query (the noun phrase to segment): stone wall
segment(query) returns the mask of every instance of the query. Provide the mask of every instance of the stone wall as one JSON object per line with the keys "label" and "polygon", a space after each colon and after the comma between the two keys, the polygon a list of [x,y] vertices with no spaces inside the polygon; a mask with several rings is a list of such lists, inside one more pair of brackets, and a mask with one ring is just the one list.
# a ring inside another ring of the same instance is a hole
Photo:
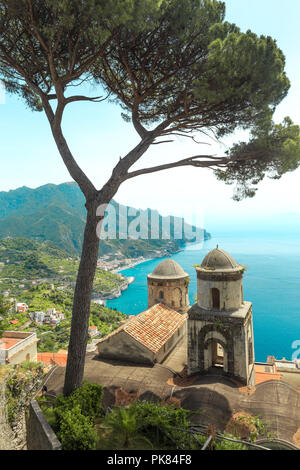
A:
{"label": "stone wall", "polygon": [[179,328],[178,328],[167,342],[158,352],[156,355],[156,361],[159,363],[163,362],[166,357],[173,351],[176,346],[183,338],[186,335],[187,331],[187,321]]}
{"label": "stone wall", "polygon": [[212,293],[212,288],[218,289],[220,298],[220,305],[219,310],[225,310],[238,309],[241,305],[243,300],[242,295],[242,279],[237,280],[228,282],[229,281],[222,281],[208,280],[204,281],[198,277],[197,284],[197,302],[199,306],[205,309],[209,310],[213,310]]}
{"label": "stone wall", "polygon": [[238,310],[218,312],[215,310],[207,310],[200,308],[197,303],[189,310],[188,329],[188,374],[206,373],[213,364],[213,349],[217,343],[223,347],[224,351],[224,361],[223,370],[224,374],[235,377],[245,384],[253,385],[255,380],[254,371],[254,347],[252,313],[252,304],[249,302],[244,302]]}
{"label": "stone wall", "polygon": [[0,380],[0,450],[26,450],[26,426],[25,413],[30,402],[40,388],[44,375],[44,371],[42,367],[38,365],[33,369],[24,369],[22,365],[14,366],[9,365],[2,368],[2,376]]}
{"label": "stone wall", "polygon": [[162,303],[179,312],[180,313],[185,313],[189,307],[188,286],[188,276],[187,278],[174,280],[157,280],[148,278],[148,308],[149,308],[158,303]]}
{"label": "stone wall", "polygon": [[6,404],[5,393],[6,383],[4,379],[0,383],[0,450],[14,450],[15,448],[13,443],[14,439],[14,435],[11,428],[8,423],[7,417]]}
{"label": "stone wall", "polygon": [[98,350],[100,358],[104,358],[143,364],[147,364],[151,365],[155,363],[155,354],[122,330],[114,335],[108,338],[103,341],[98,343]]}
{"label": "stone wall", "polygon": [[27,344],[29,345],[24,346],[24,348],[17,351],[13,357],[9,358],[9,364],[13,365],[22,363],[23,362],[28,361],[37,362],[37,348],[36,341],[35,341],[31,344]]}
{"label": "stone wall", "polygon": [[36,400],[32,400],[29,406],[28,415],[26,420],[27,440],[27,450],[61,450],[61,445],[52,429],[45,418],[45,417]]}

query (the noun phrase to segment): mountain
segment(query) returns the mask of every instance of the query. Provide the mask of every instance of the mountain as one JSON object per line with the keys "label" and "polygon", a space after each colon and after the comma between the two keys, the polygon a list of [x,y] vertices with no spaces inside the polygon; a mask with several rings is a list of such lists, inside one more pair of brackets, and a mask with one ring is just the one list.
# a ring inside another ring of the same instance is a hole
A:
{"label": "mountain", "polygon": [[[37,241],[50,241],[63,250],[72,255],[80,255],[86,216],[85,199],[77,184],[71,182],[58,185],[48,184],[35,189],[23,187],[5,192],[0,192],[0,238],[13,237],[23,237]],[[157,211],[139,210],[121,205],[112,200],[111,204],[117,215],[116,224],[116,231],[120,238],[100,240],[99,254],[113,254],[119,251],[124,255],[131,257],[141,256],[146,254],[150,255],[157,250],[164,250],[168,252],[174,252],[187,242],[187,237],[180,240],[174,239],[174,227],[180,219],[171,217],[171,237],[164,239],[164,226],[168,223],[167,217],[160,216]],[[150,213],[156,215],[159,221],[159,236],[155,239],[136,239],[132,237],[125,239],[123,227],[126,221],[124,218],[127,213],[136,215],[128,217],[127,224],[133,222],[136,216],[140,216],[141,222],[140,232],[146,229],[150,235]],[[205,230],[199,229],[204,239],[211,237]],[[192,226],[185,224],[185,228],[192,231]]]}

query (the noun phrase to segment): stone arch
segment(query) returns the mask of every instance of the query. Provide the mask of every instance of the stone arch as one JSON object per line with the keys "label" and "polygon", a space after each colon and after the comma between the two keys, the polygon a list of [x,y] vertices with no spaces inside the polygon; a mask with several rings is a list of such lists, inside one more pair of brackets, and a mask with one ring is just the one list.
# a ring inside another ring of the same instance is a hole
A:
{"label": "stone arch", "polygon": [[[204,371],[208,369],[205,368],[205,360],[204,355],[208,348],[211,341],[216,341],[220,343],[224,350],[224,355],[226,351],[227,359],[227,368],[226,372],[230,375],[234,375],[234,361],[233,338],[232,333],[230,329],[216,324],[208,324],[203,327],[200,331],[198,335],[198,352],[199,356],[198,358],[200,369]],[[207,336],[210,332],[210,336],[208,339]]]}
{"label": "stone arch", "polygon": [[204,344],[211,340],[215,340],[218,341],[224,348],[226,345],[226,339],[223,334],[215,329],[214,331],[208,331],[205,336],[204,339]]}
{"label": "stone arch", "polygon": [[204,349],[207,349],[209,345],[210,344],[215,341],[219,343],[223,347],[224,351],[227,347],[227,346],[226,342],[223,341],[217,337],[210,337],[212,338],[208,338],[205,342],[204,345]]}

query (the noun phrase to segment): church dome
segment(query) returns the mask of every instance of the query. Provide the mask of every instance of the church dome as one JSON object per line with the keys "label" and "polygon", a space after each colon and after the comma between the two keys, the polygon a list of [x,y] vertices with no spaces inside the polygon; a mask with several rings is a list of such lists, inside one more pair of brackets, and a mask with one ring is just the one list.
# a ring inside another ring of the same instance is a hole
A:
{"label": "church dome", "polygon": [[162,279],[178,279],[187,277],[188,275],[177,262],[171,259],[167,259],[163,261],[162,261],[154,270],[151,274],[148,275],[149,278]]}
{"label": "church dome", "polygon": [[225,251],[220,249],[217,246],[217,248],[208,253],[203,260],[201,265],[201,269],[208,270],[229,271],[241,269],[241,265],[237,264],[233,257]]}

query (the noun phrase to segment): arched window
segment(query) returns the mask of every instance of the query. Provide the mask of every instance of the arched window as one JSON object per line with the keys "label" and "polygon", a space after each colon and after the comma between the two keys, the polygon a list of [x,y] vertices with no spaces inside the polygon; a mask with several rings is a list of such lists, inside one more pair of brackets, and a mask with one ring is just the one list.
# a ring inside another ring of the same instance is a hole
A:
{"label": "arched window", "polygon": [[215,288],[213,288],[211,289],[212,303],[212,308],[215,309],[220,309],[220,293],[219,289]]}
{"label": "arched window", "polygon": [[159,293],[159,297],[160,299],[164,299],[164,295],[163,291],[160,291]]}

